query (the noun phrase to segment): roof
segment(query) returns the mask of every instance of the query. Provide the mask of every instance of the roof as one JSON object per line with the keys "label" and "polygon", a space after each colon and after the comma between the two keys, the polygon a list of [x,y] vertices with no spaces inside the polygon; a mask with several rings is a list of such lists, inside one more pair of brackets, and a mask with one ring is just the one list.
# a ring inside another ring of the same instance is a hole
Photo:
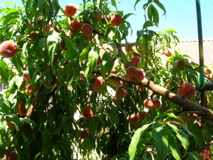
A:
{"label": "roof", "polygon": [[[172,47],[170,50],[173,54],[175,49],[176,50],[180,49],[179,52],[179,54],[185,54],[189,56],[190,56],[190,60],[198,64],[199,64],[199,47],[198,40],[195,40],[191,41],[180,41],[177,45]],[[213,40],[203,40],[203,44],[204,60],[204,64],[207,65],[213,65]]]}

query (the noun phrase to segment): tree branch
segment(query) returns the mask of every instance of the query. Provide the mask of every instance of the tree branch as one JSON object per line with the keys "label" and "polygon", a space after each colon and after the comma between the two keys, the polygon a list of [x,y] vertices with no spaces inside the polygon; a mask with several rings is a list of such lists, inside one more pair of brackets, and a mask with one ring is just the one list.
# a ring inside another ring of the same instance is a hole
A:
{"label": "tree branch", "polygon": [[197,113],[202,117],[205,119],[211,121],[209,122],[213,122],[213,111],[208,109],[207,108],[203,106],[198,104],[191,101],[186,98],[180,96],[156,84],[152,81],[146,78],[145,78],[140,82],[135,82],[129,81],[125,79],[118,77],[114,76],[110,76],[109,78],[114,79],[118,79],[123,81],[126,82],[133,84],[142,85],[147,88],[153,91],[153,92],[166,98],[172,102],[182,107],[186,111],[193,111]]}
{"label": "tree branch", "polygon": [[164,88],[145,78],[144,79],[141,83],[146,87],[153,91],[154,92],[166,98],[172,102],[180,106],[186,110],[191,111],[199,111],[204,114],[201,114],[200,116],[212,122],[213,122],[213,112],[210,110],[200,105],[178,95]]}

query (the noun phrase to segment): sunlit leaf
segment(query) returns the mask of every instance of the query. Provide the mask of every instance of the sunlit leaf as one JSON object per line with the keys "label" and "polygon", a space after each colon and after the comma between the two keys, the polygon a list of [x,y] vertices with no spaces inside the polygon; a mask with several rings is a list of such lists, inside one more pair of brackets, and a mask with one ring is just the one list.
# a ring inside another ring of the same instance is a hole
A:
{"label": "sunlit leaf", "polygon": [[[168,147],[169,142],[168,141],[167,136],[164,129],[162,125],[158,124],[152,124],[152,132],[155,145],[157,151],[158,157],[159,160],[163,160],[167,157],[168,149],[169,145]],[[165,154],[162,154],[163,153]]]}

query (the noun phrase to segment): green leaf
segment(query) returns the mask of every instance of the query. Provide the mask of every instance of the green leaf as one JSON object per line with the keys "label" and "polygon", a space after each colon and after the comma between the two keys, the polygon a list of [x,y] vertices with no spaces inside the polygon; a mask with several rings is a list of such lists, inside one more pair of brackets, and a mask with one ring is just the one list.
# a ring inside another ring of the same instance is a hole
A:
{"label": "green leaf", "polygon": [[148,124],[147,124],[136,130],[133,136],[130,144],[128,149],[128,153],[130,157],[130,160],[134,160],[136,154],[137,148],[138,143],[141,137],[141,136],[144,132],[152,123]]}
{"label": "green leaf", "polygon": [[88,64],[86,65],[88,65],[85,71],[85,76],[87,77],[89,73],[91,73],[95,68],[97,64],[99,57],[98,52],[99,54],[99,48],[96,47],[94,48],[89,52],[88,57]]}
{"label": "green leaf", "polygon": [[137,0],[134,5],[134,9],[136,10],[136,5],[142,0]]}
{"label": "green leaf", "polygon": [[111,0],[112,7],[113,6],[116,8],[117,7],[116,2],[115,0]]}
{"label": "green leaf", "polygon": [[76,47],[74,42],[69,38],[65,35],[62,35],[62,37],[65,42],[67,49],[68,49],[67,54],[68,54],[67,57],[71,60],[73,60],[77,57],[78,53],[77,47]]}
{"label": "green leaf", "polygon": [[113,59],[109,53],[104,53],[103,57],[102,58],[101,72],[103,76],[107,73],[110,73],[113,67],[114,62]]}
{"label": "green leaf", "polygon": [[30,119],[25,119],[24,117],[23,122],[24,122],[30,125],[30,126],[32,130],[35,126],[36,125],[35,122]]}
{"label": "green leaf", "polygon": [[10,60],[16,68],[19,73],[24,73],[22,72],[23,68],[23,61],[22,63],[21,58],[19,54],[17,53],[14,57],[10,58]]}
{"label": "green leaf", "polygon": [[53,35],[52,33],[49,37],[48,35],[47,42],[48,53],[49,57],[51,66],[53,66],[53,63],[55,54],[59,49],[59,33],[57,32],[53,32]]}
{"label": "green leaf", "polygon": [[174,131],[170,131],[167,126],[166,128],[165,126],[165,131],[169,142],[173,142],[171,143],[169,143],[169,147],[171,151],[173,157],[177,160],[181,160],[181,157],[179,149],[177,143],[178,145],[177,141],[172,132]]}
{"label": "green leaf", "polygon": [[159,15],[157,10],[154,6],[153,4],[150,4],[148,8],[148,17],[150,21],[154,22],[157,27],[159,23]]}
{"label": "green leaf", "polygon": [[150,27],[154,25],[152,21],[146,21],[143,25],[143,29]]}
{"label": "green leaf", "polygon": [[176,134],[177,137],[180,141],[184,149],[187,150],[189,146],[189,139],[187,133],[186,135],[182,129],[180,129],[174,125],[172,124],[167,123],[168,126],[171,127]]}
{"label": "green leaf", "polygon": [[0,62],[0,79],[3,83],[7,84],[9,79],[10,73],[11,73],[5,61],[1,59]]}
{"label": "green leaf", "polygon": [[80,54],[80,60],[81,62],[87,59],[88,54],[92,48],[93,47],[97,44],[94,43],[90,43],[92,44],[87,45],[82,51]]}
{"label": "green leaf", "polygon": [[190,160],[203,160],[203,159],[200,154],[196,151],[191,151],[193,152],[189,152],[189,154]]}
{"label": "green leaf", "polygon": [[[163,160],[167,157],[168,149],[168,140],[164,129],[162,125],[158,124],[153,124],[152,127],[152,134],[155,144],[155,145],[157,152],[158,158],[159,160]],[[163,153],[165,154],[162,154]]]}
{"label": "green leaf", "polygon": [[165,12],[163,13],[166,14],[166,10],[162,3],[158,0],[155,0],[154,3]]}

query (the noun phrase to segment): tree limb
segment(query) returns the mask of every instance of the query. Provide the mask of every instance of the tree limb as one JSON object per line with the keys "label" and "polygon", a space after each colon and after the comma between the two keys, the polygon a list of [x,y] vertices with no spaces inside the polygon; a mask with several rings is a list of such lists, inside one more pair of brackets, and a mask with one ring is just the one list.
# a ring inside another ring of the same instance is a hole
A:
{"label": "tree limb", "polygon": [[186,110],[191,111],[199,111],[203,113],[202,115],[199,115],[209,121],[213,122],[213,112],[210,110],[198,104],[191,101],[186,98],[180,96],[158,85],[151,81],[146,78],[143,78],[145,79],[141,81],[142,85],[148,88],[154,92],[166,98],[172,102],[180,106]]}

